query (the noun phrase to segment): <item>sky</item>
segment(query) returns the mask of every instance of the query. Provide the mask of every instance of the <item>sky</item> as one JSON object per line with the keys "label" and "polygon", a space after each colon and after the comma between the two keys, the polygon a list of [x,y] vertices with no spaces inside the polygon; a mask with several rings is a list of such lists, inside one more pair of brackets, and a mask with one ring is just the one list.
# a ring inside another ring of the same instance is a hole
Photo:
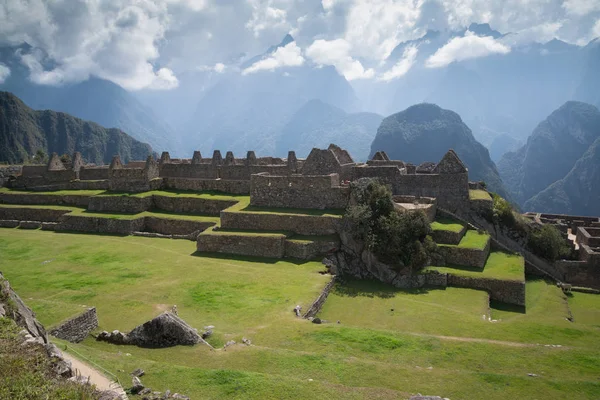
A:
{"label": "sky", "polygon": [[[19,54],[20,62],[30,70],[30,79],[38,84],[57,85],[85,80],[94,75],[112,81],[129,90],[151,89],[168,90],[179,86],[178,75],[195,70],[223,73],[233,69],[244,75],[309,64],[332,65],[349,80],[370,79],[386,82],[402,76],[416,63],[419,47],[409,45],[393,64],[385,60],[399,43],[421,37],[429,28],[445,32],[463,29],[473,22],[487,23],[500,32],[513,34],[501,40],[466,33],[464,37],[449,37],[447,43],[424,62],[426,68],[441,68],[453,62],[495,54],[507,54],[516,46],[533,41],[543,42],[556,38],[582,46],[600,35],[600,0],[153,0],[0,0],[0,46],[28,43],[38,49],[30,54]],[[240,59],[262,53],[271,45],[278,44],[288,32],[297,40],[279,49],[274,54],[245,69],[236,68]],[[0,83],[10,75],[10,68],[0,63]]]}

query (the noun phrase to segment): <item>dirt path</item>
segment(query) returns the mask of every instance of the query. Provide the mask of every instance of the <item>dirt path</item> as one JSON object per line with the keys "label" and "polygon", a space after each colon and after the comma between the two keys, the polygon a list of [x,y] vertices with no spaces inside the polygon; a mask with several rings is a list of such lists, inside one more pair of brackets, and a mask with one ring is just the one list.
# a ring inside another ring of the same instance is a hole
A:
{"label": "dirt path", "polygon": [[89,377],[91,383],[95,385],[99,390],[103,391],[110,390],[118,393],[123,400],[128,398],[122,387],[116,382],[110,379],[91,366],[74,357],[70,354],[63,352],[63,357],[72,363],[73,370],[83,377]]}

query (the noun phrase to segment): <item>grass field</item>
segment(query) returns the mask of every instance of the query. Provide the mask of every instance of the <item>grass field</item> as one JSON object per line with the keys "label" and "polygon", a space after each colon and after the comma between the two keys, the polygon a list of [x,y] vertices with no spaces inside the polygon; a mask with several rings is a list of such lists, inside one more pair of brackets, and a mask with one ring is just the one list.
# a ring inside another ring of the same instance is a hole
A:
{"label": "grass field", "polygon": [[464,229],[463,225],[451,219],[441,218],[437,218],[431,225],[432,230],[440,230],[451,231],[457,233],[461,232]]}
{"label": "grass field", "polygon": [[469,195],[471,200],[487,200],[492,201],[492,199],[490,195],[487,191],[483,190],[469,190]]}
{"label": "grass field", "polygon": [[[600,330],[596,316],[600,306],[600,296],[575,294],[567,299],[557,287],[541,280],[527,282],[527,313],[499,306],[491,309],[491,317],[500,321],[493,323],[481,318],[488,313],[485,293],[463,289],[401,291],[369,282],[349,282],[337,285],[319,316],[332,322],[318,325],[293,317],[292,308],[299,303],[305,310],[330,278],[317,273],[324,268],[319,262],[292,262],[193,255],[194,246],[191,242],[148,238],[66,234],[50,232],[0,229],[0,269],[25,301],[36,311],[41,322],[50,327],[88,306],[97,306],[101,329],[127,331],[177,303],[180,316],[194,327],[215,326],[211,344],[219,348],[226,340],[252,339],[253,346],[237,346],[214,352],[203,346],[150,349],[111,345],[88,338],[80,344],[67,346],[118,375],[126,387],[130,381],[128,373],[137,367],[147,370],[142,382],[158,390],[172,389],[196,399],[402,399],[416,393],[445,396],[454,399],[505,399],[511,397],[533,399],[585,399],[600,397]],[[575,322],[566,321],[570,304]],[[561,344],[560,348],[544,345]]]}
{"label": "grass field", "polygon": [[494,279],[520,281],[524,281],[524,261],[522,256],[509,254],[501,252],[491,252],[485,265],[483,270],[477,267],[457,266],[441,266],[427,267],[426,270],[432,270],[444,273],[451,273],[455,275]]}
{"label": "grass field", "polygon": [[[457,246],[463,248],[484,249],[490,237],[489,234],[485,233],[480,234],[477,230],[468,230],[467,231]],[[453,246],[451,245],[445,245],[448,246]]]}

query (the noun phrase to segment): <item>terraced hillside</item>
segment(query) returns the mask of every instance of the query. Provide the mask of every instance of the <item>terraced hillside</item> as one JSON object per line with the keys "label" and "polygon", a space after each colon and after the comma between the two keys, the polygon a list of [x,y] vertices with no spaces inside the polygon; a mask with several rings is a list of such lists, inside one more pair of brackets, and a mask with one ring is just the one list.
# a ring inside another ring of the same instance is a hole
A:
{"label": "terraced hillside", "polygon": [[[177,304],[180,317],[197,329],[214,324],[209,342],[216,350],[203,346],[148,349],[97,342],[91,336],[79,344],[69,343],[67,347],[117,375],[126,387],[130,381],[129,372],[140,367],[146,371],[143,382],[154,389],[178,391],[194,398],[282,399],[401,399],[417,393],[446,396],[453,399],[558,398],[588,399],[600,394],[600,362],[598,313],[600,296],[576,292],[567,298],[553,283],[525,276],[522,257],[498,252],[487,234],[468,229],[455,220],[438,218],[432,225],[433,237],[447,254],[454,255],[459,262],[428,268],[421,273],[446,275],[447,287],[403,290],[367,281],[337,281],[318,315],[322,325],[295,316],[293,309],[299,305],[305,312],[330,281],[319,256],[337,244],[334,229],[343,211],[250,208],[248,197],[213,193],[153,192],[131,195],[100,192],[22,192],[0,189],[0,221],[14,228],[0,229],[0,269],[48,329],[90,307],[96,306],[100,327],[95,331],[129,330]],[[522,289],[524,305],[512,305],[494,298],[495,285]],[[225,254],[210,251],[211,240],[233,243]],[[252,254],[265,240],[273,251],[273,257],[258,257]],[[129,213],[115,212],[114,203],[127,204]],[[222,348],[231,339],[239,344]],[[251,345],[241,344],[243,338],[250,339]]]}

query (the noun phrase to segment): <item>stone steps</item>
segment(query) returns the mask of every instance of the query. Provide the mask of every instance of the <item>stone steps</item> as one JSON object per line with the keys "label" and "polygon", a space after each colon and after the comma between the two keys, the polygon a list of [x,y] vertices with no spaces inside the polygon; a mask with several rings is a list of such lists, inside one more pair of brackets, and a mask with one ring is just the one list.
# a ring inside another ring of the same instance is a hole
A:
{"label": "stone steps", "polygon": [[491,238],[486,234],[485,244],[483,248],[479,247],[465,247],[464,242],[469,238],[464,234],[459,245],[452,245],[442,244],[438,246],[445,259],[447,264],[460,266],[475,267],[483,269],[490,254]]}

